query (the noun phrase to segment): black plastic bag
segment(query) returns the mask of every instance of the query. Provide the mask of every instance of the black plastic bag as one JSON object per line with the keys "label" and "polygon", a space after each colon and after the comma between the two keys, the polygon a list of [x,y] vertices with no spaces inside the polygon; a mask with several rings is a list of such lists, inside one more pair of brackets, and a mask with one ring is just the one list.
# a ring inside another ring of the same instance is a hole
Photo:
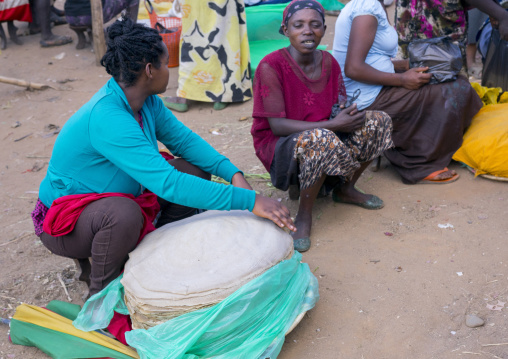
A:
{"label": "black plastic bag", "polygon": [[416,40],[409,43],[408,47],[410,68],[421,67],[429,67],[428,72],[434,74],[429,83],[432,84],[456,80],[458,74],[461,70],[463,63],[462,55],[459,46],[455,44],[447,37],[438,37],[436,38]]}
{"label": "black plastic bag", "polygon": [[482,78],[482,86],[489,87],[501,87],[504,91],[508,91],[508,41],[501,39],[498,29],[493,28],[489,46],[484,64]]}

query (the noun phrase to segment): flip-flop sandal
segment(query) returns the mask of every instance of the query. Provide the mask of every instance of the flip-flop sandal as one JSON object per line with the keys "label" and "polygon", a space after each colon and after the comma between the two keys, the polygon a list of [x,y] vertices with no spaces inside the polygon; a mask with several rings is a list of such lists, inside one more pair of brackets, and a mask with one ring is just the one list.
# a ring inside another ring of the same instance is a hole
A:
{"label": "flip-flop sandal", "polygon": [[384,207],[384,202],[378,197],[374,195],[371,196],[367,201],[363,202],[357,202],[347,201],[342,199],[337,195],[333,192],[332,193],[332,198],[334,202],[339,203],[350,204],[358,206],[367,209],[371,210],[375,210],[380,209]]}
{"label": "flip-flop sandal", "polygon": [[454,182],[458,180],[460,176],[457,173],[451,177],[446,179],[434,179],[440,174],[449,171],[449,170],[446,166],[444,169],[436,171],[432,173],[417,183],[420,184],[442,184]]}
{"label": "flip-flop sandal", "polygon": [[294,246],[294,250],[298,251],[299,252],[304,252],[310,249],[311,243],[310,237],[303,237],[305,238],[301,238],[295,239],[293,240]]}
{"label": "flip-flop sandal", "polygon": [[167,101],[164,97],[160,96],[159,96],[163,102],[164,106],[172,110],[179,112],[187,112],[189,108],[187,103],[179,103],[171,102]]}
{"label": "flip-flop sandal", "polygon": [[55,36],[55,38],[48,40],[41,40],[40,43],[41,47],[47,48],[48,47],[60,46],[72,43],[72,38],[68,36]]}
{"label": "flip-flop sandal", "polygon": [[214,102],[214,105],[213,106],[214,110],[218,110],[216,111],[222,110],[227,107],[228,103],[218,102]]}

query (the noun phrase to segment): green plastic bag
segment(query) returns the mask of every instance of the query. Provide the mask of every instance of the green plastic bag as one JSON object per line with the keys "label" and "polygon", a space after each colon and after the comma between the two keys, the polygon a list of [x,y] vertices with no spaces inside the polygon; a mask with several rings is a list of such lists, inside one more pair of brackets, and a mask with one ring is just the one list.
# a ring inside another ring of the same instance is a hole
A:
{"label": "green plastic bag", "polygon": [[[141,358],[195,359],[202,358],[226,359],[253,358],[267,358],[276,359],[284,341],[285,334],[299,315],[313,308],[319,297],[317,280],[306,263],[301,263],[301,253],[295,252],[291,259],[283,261],[243,286],[218,304],[211,307],[184,314],[147,330],[140,329],[127,332],[125,336],[128,344],[136,349]],[[114,306],[111,300],[107,309],[95,307],[105,314],[111,310],[111,318]],[[89,301],[95,300],[93,296]]]}
{"label": "green plastic bag", "polygon": [[113,316],[115,311],[121,314],[130,315],[123,299],[124,295],[124,288],[120,281],[124,275],[122,274],[114,280],[105,288],[88,299],[83,306],[77,317],[73,322],[73,326],[79,330],[90,331],[107,328]]}

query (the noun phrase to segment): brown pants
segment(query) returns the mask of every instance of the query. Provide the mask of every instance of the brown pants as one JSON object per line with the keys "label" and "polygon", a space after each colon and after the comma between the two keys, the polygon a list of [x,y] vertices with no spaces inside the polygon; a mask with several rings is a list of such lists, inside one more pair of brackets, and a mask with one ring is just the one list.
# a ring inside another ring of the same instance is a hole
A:
{"label": "brown pants", "polygon": [[[40,238],[45,247],[55,254],[79,260],[83,274],[82,280],[89,282],[89,296],[99,292],[120,274],[128,257],[128,253],[135,249],[143,223],[143,217],[139,205],[131,199],[120,197],[106,197],[91,203],[83,210],[72,232],[64,236],[54,237],[44,232]],[[158,198],[161,208],[161,213],[156,225],[157,228],[168,223],[189,217],[196,213],[196,209],[169,202],[161,198]],[[180,171],[210,180],[211,176],[198,168],[181,159],[175,159],[168,162]],[[91,266],[86,267],[91,256]]]}

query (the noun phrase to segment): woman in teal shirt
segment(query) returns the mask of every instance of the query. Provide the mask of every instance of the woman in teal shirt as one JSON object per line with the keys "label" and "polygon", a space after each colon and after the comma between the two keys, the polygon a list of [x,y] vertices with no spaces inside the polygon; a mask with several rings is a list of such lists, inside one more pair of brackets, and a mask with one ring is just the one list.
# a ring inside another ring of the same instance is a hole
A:
{"label": "woman in teal shirt", "polygon": [[[166,108],[157,94],[165,92],[169,77],[167,65],[169,53],[157,31],[124,18],[111,26],[108,33],[108,49],[101,63],[112,77],[86,104],[69,119],[56,140],[46,176],[40,185],[39,200],[32,215],[36,231],[45,246],[56,254],[76,259],[81,263],[85,281],[89,277],[90,295],[95,294],[119,275],[130,251],[136,246],[144,223],[141,208],[133,199],[117,196],[101,198],[86,205],[69,234],[53,236],[43,231],[44,219],[54,201],[71,195],[117,193],[139,197],[146,189],[157,195],[162,208],[161,217],[165,223],[195,214],[195,209],[248,210],[261,217],[269,218],[279,226],[295,230],[287,208],[278,202],[255,193],[239,169],[183,124]],[[159,154],[157,141],[162,143],[179,159],[167,160]],[[227,186],[209,181],[211,173],[233,183]],[[91,267],[87,262],[92,257]]]}

